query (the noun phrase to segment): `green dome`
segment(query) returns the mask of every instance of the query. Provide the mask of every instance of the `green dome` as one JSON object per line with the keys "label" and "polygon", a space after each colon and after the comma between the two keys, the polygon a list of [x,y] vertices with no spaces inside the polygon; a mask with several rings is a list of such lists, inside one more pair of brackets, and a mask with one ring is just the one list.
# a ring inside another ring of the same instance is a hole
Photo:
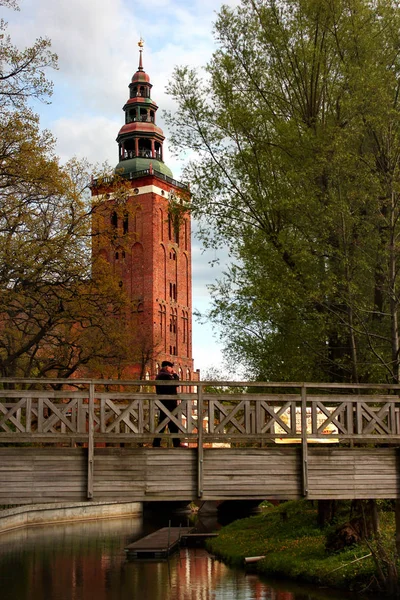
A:
{"label": "green dome", "polygon": [[118,175],[129,175],[129,173],[134,173],[145,170],[149,169],[151,164],[154,171],[158,171],[167,176],[168,177],[173,178],[173,175],[171,171],[163,162],[153,158],[146,158],[138,157],[136,158],[128,159],[119,162],[115,170]]}

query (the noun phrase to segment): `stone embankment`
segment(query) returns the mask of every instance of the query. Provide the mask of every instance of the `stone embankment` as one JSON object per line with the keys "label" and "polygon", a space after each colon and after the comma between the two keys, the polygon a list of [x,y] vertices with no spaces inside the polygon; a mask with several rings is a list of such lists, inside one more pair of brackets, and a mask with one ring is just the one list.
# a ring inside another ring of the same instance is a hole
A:
{"label": "stone embankment", "polygon": [[129,502],[125,503],[115,502],[82,502],[80,503],[59,503],[27,505],[0,510],[0,534],[7,531],[23,527],[60,523],[104,519],[121,518],[131,516],[142,516],[142,503],[138,502]]}

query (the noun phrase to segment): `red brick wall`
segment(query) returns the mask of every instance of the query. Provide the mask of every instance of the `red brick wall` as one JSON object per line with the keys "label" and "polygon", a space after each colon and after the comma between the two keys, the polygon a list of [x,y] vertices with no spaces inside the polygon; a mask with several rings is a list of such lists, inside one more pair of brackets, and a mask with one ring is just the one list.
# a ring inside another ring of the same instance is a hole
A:
{"label": "red brick wall", "polygon": [[[93,252],[107,257],[132,302],[139,310],[125,326],[130,327],[138,345],[145,343],[152,351],[152,355],[146,367],[147,376],[151,379],[155,378],[157,366],[164,360],[174,361],[176,371],[181,370],[182,379],[194,378],[192,351],[192,289],[190,216],[186,214],[180,221],[178,243],[168,225],[169,192],[179,193],[179,189],[152,174],[131,181],[133,194],[128,198],[127,209],[128,220],[119,214],[117,234],[112,243],[109,235],[94,237]],[[110,226],[111,216],[115,208],[112,196],[103,202],[95,212],[93,223],[93,231],[107,230]],[[126,376],[139,376],[140,364],[132,364],[126,371]],[[104,194],[107,190],[97,189],[93,195]],[[129,230],[123,236],[124,228]],[[109,233],[113,235],[112,226]]]}

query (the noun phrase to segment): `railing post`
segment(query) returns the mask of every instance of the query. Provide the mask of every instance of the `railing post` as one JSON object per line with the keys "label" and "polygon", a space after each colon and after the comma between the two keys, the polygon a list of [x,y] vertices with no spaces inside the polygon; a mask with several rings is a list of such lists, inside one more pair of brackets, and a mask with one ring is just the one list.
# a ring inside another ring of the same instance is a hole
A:
{"label": "railing post", "polygon": [[27,398],[26,403],[26,416],[25,429],[26,433],[32,433],[31,427],[32,425],[32,398]]}
{"label": "railing post", "polygon": [[90,382],[89,387],[89,395],[88,418],[88,448],[87,483],[87,498],[92,500],[93,496],[93,485],[94,463],[94,384]]}
{"label": "railing post", "polygon": [[308,456],[307,433],[307,394],[305,385],[303,383],[301,390],[301,425],[302,447],[302,492],[304,497],[307,497],[308,493]]}
{"label": "railing post", "polygon": [[201,384],[197,386],[197,414],[198,436],[197,459],[198,460],[197,471],[198,477],[197,494],[200,499],[203,495],[203,460],[204,456],[203,441],[203,387]]}

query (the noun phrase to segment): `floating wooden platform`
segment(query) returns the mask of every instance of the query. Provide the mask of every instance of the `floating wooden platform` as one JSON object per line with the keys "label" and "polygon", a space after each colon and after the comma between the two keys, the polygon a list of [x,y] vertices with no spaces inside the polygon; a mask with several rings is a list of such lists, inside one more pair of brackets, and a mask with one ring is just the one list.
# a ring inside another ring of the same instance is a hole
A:
{"label": "floating wooden platform", "polygon": [[145,558],[149,559],[154,558],[165,558],[174,552],[178,547],[182,536],[192,533],[195,529],[192,527],[164,527],[129,545],[125,549],[128,558],[141,559]]}

